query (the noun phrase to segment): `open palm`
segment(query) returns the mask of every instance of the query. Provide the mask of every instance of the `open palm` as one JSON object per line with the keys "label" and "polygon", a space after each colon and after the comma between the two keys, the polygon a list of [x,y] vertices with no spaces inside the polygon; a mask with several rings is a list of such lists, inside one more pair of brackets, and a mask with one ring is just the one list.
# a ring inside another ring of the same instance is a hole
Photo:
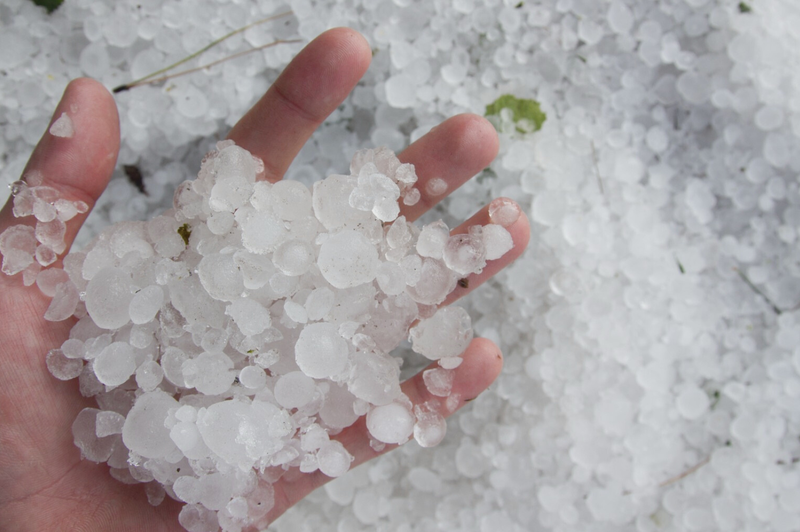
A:
{"label": "open palm", "polygon": [[[156,508],[150,505],[141,486],[123,484],[110,477],[107,466],[82,460],[71,433],[72,422],[83,408],[97,406],[79,394],[76,381],[57,382],[46,370],[45,354],[65,341],[74,322],[47,322],[42,318],[50,301],[36,289],[24,287],[20,276],[10,277],[0,274],[0,530],[17,531],[63,530],[78,531],[182,531],[177,518],[181,504],[168,498]],[[372,54],[366,41],[354,31],[341,28],[328,31],[313,41],[296,57],[262,99],[235,126],[228,137],[264,161],[268,180],[279,181],[302,146],[323,120],[336,109],[366,71]],[[106,186],[115,165],[119,147],[119,126],[115,101],[102,85],[87,78],[69,84],[53,117],[68,111],[76,127],[73,138],[58,138],[46,133],[36,148],[25,171],[39,170],[45,177],[44,184],[58,189],[63,197],[93,205]],[[420,181],[421,201],[412,207],[403,206],[403,215],[413,221],[437,202],[425,196],[425,181],[437,177],[445,178],[450,192],[486,166],[497,153],[498,141],[492,125],[475,115],[461,115],[449,119],[406,149],[399,158],[415,165]],[[463,356],[464,362],[456,370],[453,392],[461,396],[459,407],[482,392],[497,376],[503,363],[498,347],[486,340],[475,338]],[[275,506],[269,515],[272,520],[329,479],[321,473],[305,474],[290,470],[275,485]],[[520,255],[528,241],[529,227],[523,214],[509,229],[515,248],[499,260],[490,262],[481,274],[471,276],[467,287],[458,287],[446,304],[468,293]],[[335,437],[356,457],[353,467],[379,454],[370,447],[364,418]],[[420,374],[402,384],[404,393],[417,405],[431,399]],[[488,223],[488,211],[485,207],[453,232],[464,232],[471,225]],[[17,222],[8,203],[0,213],[0,232]],[[71,243],[86,215],[80,215],[67,224],[66,243]]]}

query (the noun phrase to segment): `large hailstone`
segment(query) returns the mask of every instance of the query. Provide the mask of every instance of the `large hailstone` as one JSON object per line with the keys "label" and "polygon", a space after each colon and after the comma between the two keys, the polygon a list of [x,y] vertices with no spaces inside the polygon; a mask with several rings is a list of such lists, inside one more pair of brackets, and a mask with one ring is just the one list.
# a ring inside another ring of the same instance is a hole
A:
{"label": "large hailstone", "polygon": [[156,390],[139,396],[127,416],[122,431],[123,442],[127,448],[145,458],[163,458],[177,449],[170,435],[170,430],[164,425],[170,410],[177,409],[180,405],[176,400],[166,393],[160,390]]}
{"label": "large hailstone", "polygon": [[469,316],[463,308],[454,306],[440,308],[431,318],[422,320],[414,327],[410,331],[409,335],[413,350],[432,360],[436,360],[447,357],[456,357],[461,355],[469,345],[473,337],[473,332]]}
{"label": "large hailstone", "polygon": [[306,326],[301,332],[295,346],[295,354],[298,367],[307,375],[314,378],[328,378],[340,373],[346,368],[349,352],[348,344],[338,332],[338,327],[331,323],[315,323]]}
{"label": "large hailstone", "polygon": [[318,258],[318,264],[320,271],[325,279],[336,288],[342,289],[354,287],[375,280],[380,262],[377,249],[362,233],[354,230],[345,230],[328,237],[322,244]]}

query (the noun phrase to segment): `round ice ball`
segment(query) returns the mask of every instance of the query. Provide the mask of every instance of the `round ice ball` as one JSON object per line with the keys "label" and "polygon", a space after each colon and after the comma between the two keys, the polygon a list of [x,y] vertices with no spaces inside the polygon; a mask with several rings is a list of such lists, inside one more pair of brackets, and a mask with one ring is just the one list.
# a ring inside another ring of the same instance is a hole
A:
{"label": "round ice ball", "polygon": [[367,414],[366,424],[369,432],[376,440],[386,443],[393,444],[401,444],[408,440],[413,431],[415,420],[411,412],[403,405],[396,403],[391,403],[386,405],[375,407]]}
{"label": "round ice ball", "polygon": [[319,416],[323,423],[329,427],[336,429],[344,428],[353,424],[359,417],[356,413],[353,407],[355,396],[349,392],[346,386],[341,386],[332,384],[326,394],[324,403],[319,412]]}
{"label": "round ice ball", "polygon": [[439,444],[445,438],[447,427],[445,419],[439,414],[434,412],[429,412],[419,416],[413,430],[414,438],[421,447],[433,447]]}
{"label": "round ice ball", "polygon": [[314,378],[327,378],[340,373],[344,370],[347,363],[349,351],[347,343],[338,332],[337,326],[331,323],[313,323],[305,327],[301,332],[295,346],[295,354],[298,367],[307,375]]}
{"label": "round ice ball", "polygon": [[422,261],[422,265],[419,274],[419,279],[415,285],[407,288],[407,293],[418,303],[429,305],[434,305],[442,302],[453,289],[457,281],[457,276],[442,261],[430,258],[426,258]]}
{"label": "round ice ball", "polygon": [[240,424],[248,415],[248,405],[242,402],[233,400],[226,400],[211,405],[203,411],[198,412],[197,421],[197,426],[205,445],[229,464],[235,464],[247,460],[247,453],[245,445],[239,440]]}
{"label": "round ice ball", "polygon": [[164,298],[163,289],[157,285],[151,285],[144,288],[134,295],[131,300],[129,306],[129,313],[131,320],[134,324],[143,324],[147,323],[153,319],[162,305]]}
{"label": "round ice ball", "polygon": [[318,265],[323,276],[330,284],[339,289],[350,288],[372,281],[376,276],[379,263],[378,251],[361,232],[353,230],[344,230],[327,238],[323,243],[319,251]]}
{"label": "round ice ball", "polygon": [[308,270],[314,259],[314,252],[309,243],[298,240],[290,240],[280,244],[273,254],[273,260],[275,264],[285,275],[292,276],[302,275]]}
{"label": "round ice ball", "polygon": [[318,452],[317,457],[320,471],[330,477],[339,477],[348,471],[353,458],[339,441],[328,441],[323,443]]}
{"label": "round ice ball", "polygon": [[422,320],[410,330],[409,334],[413,350],[432,360],[436,360],[446,357],[455,357],[461,355],[469,345],[473,337],[473,332],[469,315],[463,308],[454,306],[440,308],[431,318]]}
{"label": "round ice ball", "polygon": [[122,431],[123,442],[128,449],[146,458],[161,458],[173,452],[176,448],[174,443],[170,436],[170,431],[164,424],[170,409],[176,409],[180,406],[177,401],[163,391],[158,390],[145,393],[138,398],[126,418]]}
{"label": "round ice ball", "polygon": [[290,221],[299,219],[308,216],[312,210],[312,203],[311,194],[309,190],[304,184],[297,181],[283,179],[272,186],[273,202],[273,208],[276,215],[281,219]]}
{"label": "round ice ball", "polygon": [[125,325],[130,320],[129,308],[133,295],[131,291],[131,278],[129,274],[121,269],[111,267],[100,270],[89,282],[86,289],[85,300],[87,312],[98,327],[105,329],[118,329]]}
{"label": "round ice ball", "polygon": [[676,398],[676,406],[679,414],[686,419],[693,420],[699,418],[708,410],[710,403],[708,395],[702,390],[696,386],[692,385],[683,390]]}
{"label": "round ice ball", "polygon": [[302,407],[308,403],[313,399],[316,387],[313,379],[299,371],[294,371],[286,374],[280,377],[276,384],[273,392],[276,400],[282,407],[289,409]]}
{"label": "round ice ball", "polygon": [[114,342],[103,349],[94,361],[93,368],[97,379],[102,383],[108,386],[117,386],[126,382],[136,369],[135,354],[133,349],[127,342]]}
{"label": "round ice ball", "polygon": [[238,266],[235,262],[232,254],[213,254],[203,257],[197,267],[200,282],[211,297],[220,300],[232,301],[240,296],[244,290],[243,276]]}

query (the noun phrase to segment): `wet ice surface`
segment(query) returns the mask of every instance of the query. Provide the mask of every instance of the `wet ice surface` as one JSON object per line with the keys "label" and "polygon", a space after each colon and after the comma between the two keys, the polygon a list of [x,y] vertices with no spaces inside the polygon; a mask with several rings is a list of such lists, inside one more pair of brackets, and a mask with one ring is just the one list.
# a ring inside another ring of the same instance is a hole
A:
{"label": "wet ice surface", "polygon": [[[799,393],[797,264],[798,198],[796,176],[797,113],[790,87],[797,87],[796,2],[649,1],[645,2],[491,2],[456,0],[451,3],[356,2],[352,13],[333,2],[293,3],[298,23],[248,34],[231,52],[268,42],[274,35],[311,38],[328,25],[348,25],[366,34],[375,53],[369,75],[303,151],[288,175],[308,184],[348,164],[346,157],[358,148],[386,143],[397,151],[448,116],[467,111],[484,114],[485,106],[507,92],[538,99],[549,116],[543,130],[525,137],[509,115],[500,115],[501,153],[490,169],[445,200],[439,216],[451,226],[497,195],[511,196],[534,221],[530,251],[495,285],[485,286],[467,302],[476,334],[495,339],[504,350],[506,369],[497,384],[457,415],[440,447],[422,452],[414,444],[340,478],[277,522],[274,530],[430,527],[472,530],[686,530],[797,529],[797,397]],[[7,184],[18,179],[32,147],[44,131],[67,78],[78,68],[112,86],[159,69],[172,57],[189,53],[175,36],[202,36],[193,50],[242,23],[265,16],[263,4],[197,3],[213,15],[189,20],[176,4],[147,4],[126,15],[124,31],[104,31],[123,18],[109,2],[104,12],[65,6],[48,17],[12,1],[10,17],[33,24],[0,33],[0,68],[9,69],[0,114],[11,127],[2,142],[8,157],[0,171]],[[140,165],[149,195],[139,194],[120,172],[81,237],[83,244],[111,222],[144,218],[170,205],[172,189],[195,172],[198,159],[260,95],[293,53],[269,48],[260,59],[211,70],[200,80],[183,78],[181,90],[142,89],[117,96],[124,133],[122,164]],[[255,256],[237,257],[247,289],[268,284],[274,273]],[[334,305],[329,293],[316,288],[301,306],[313,322]],[[421,264],[399,263],[406,274],[424,279],[437,272],[420,249]],[[179,382],[184,353],[172,350],[164,356],[164,373]],[[398,272],[378,270],[375,282],[391,291]],[[518,214],[499,207],[489,211],[495,225]],[[279,360],[268,351],[255,356],[258,367],[271,367]],[[51,82],[41,83],[37,58],[48,65]],[[175,492],[198,494],[199,487],[177,482]],[[229,219],[209,223],[211,234],[224,232]],[[348,424],[322,407],[321,414],[330,424]],[[228,511],[239,516],[246,504],[234,497]],[[138,327],[132,337],[143,345],[151,333]],[[669,482],[708,458],[710,462],[680,480]],[[742,273],[769,299],[769,303],[743,282]],[[182,273],[162,264],[158,278]],[[290,304],[287,314],[302,321],[302,312]],[[161,250],[184,246],[178,235]],[[419,200],[413,187],[401,203]],[[203,522],[197,510],[182,522]],[[40,204],[40,215],[50,218],[53,210]],[[78,344],[62,348],[69,359]],[[63,54],[64,41],[79,43]],[[349,209],[349,196],[334,200]],[[36,284],[35,267],[25,277]],[[85,391],[98,386],[84,378]]]}

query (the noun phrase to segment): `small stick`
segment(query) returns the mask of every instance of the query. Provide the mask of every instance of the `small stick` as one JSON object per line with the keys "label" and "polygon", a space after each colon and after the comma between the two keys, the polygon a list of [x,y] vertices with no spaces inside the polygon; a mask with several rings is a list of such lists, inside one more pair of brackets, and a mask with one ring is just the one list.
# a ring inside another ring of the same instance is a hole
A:
{"label": "small stick", "polygon": [[599,188],[601,193],[605,198],[605,193],[603,184],[599,169],[599,163],[597,158],[596,149],[593,141],[591,144],[593,162]]}
{"label": "small stick", "polygon": [[127,84],[120,85],[112,90],[114,94],[128,90],[133,87],[143,84],[147,80],[164,73],[200,55],[206,51],[227,39],[237,34],[245,31],[257,25],[292,14],[292,11],[288,11],[259,20],[232,31],[222,37],[213,41],[208,45],[184,58],[170,65]]}
{"label": "small stick", "polygon": [[682,473],[663,482],[659,484],[659,487],[665,487],[684,478],[693,473],[705,465],[710,462],[711,457],[709,456],[694,466]]}
{"label": "small stick", "polygon": [[121,92],[138,86],[157,83],[210,68],[226,61],[234,59],[238,57],[276,45],[280,44],[297,43],[303,41],[299,39],[294,39],[290,40],[277,40],[267,44],[231,55],[201,66],[196,67],[172,74],[168,74],[157,78],[141,80],[127,85],[122,88],[118,87],[114,92]]}
{"label": "small stick", "polygon": [[782,310],[776,305],[756,286],[752,282],[742,271],[734,267],[734,269],[740,277],[754,292],[762,297],[768,304],[777,315],[782,315]]}

